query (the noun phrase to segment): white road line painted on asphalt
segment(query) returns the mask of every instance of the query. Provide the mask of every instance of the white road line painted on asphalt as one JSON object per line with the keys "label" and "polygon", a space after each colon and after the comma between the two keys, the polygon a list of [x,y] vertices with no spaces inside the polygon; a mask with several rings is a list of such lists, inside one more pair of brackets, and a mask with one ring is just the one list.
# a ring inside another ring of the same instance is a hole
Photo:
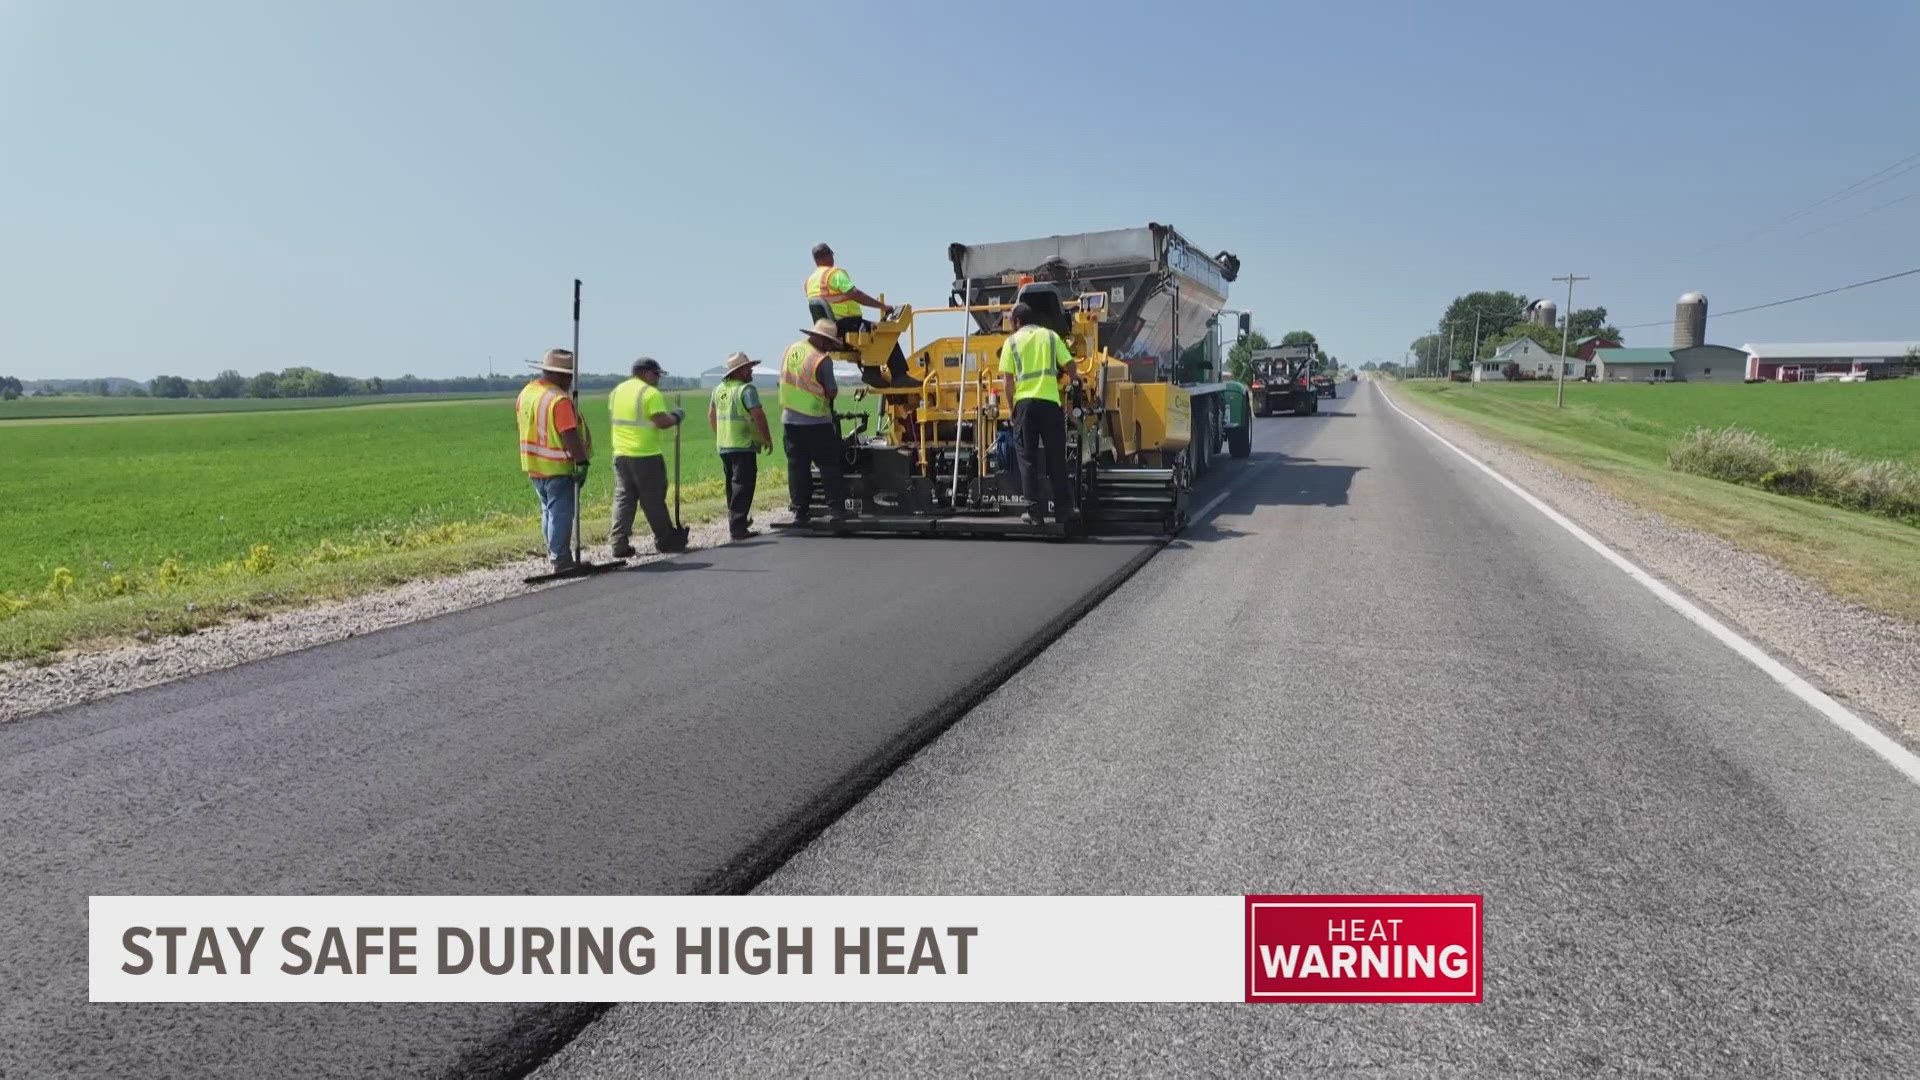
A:
{"label": "white road line painted on asphalt", "polygon": [[1806,681],[1754,644],[1641,568],[1534,495],[1450,441],[1399,406],[1386,391],[1377,386],[1373,388],[1396,412],[1498,482],[1627,574],[1684,617],[1706,631],[1863,744],[1915,783],[1920,785],[1920,758],[1885,733]]}

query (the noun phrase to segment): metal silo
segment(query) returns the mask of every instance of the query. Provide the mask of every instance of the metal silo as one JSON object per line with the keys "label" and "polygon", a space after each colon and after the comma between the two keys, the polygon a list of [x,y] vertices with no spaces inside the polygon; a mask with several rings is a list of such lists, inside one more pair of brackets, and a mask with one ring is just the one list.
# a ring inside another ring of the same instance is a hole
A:
{"label": "metal silo", "polygon": [[1695,347],[1705,343],[1705,328],[1708,306],[1707,298],[1698,292],[1688,292],[1680,297],[1676,305],[1674,322],[1673,347],[1677,349]]}
{"label": "metal silo", "polygon": [[1529,321],[1535,325],[1551,329],[1557,327],[1557,306],[1553,300],[1540,299],[1533,302],[1529,307]]}

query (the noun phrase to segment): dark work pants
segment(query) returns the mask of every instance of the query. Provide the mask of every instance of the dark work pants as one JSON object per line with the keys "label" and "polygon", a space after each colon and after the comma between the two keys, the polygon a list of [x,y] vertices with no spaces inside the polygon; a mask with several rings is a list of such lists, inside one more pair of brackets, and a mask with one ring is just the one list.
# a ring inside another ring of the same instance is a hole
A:
{"label": "dark work pants", "polygon": [[643,457],[618,456],[614,458],[615,486],[610,533],[611,544],[616,547],[629,545],[637,505],[643,512],[657,545],[677,538],[666,504],[668,483],[664,455],[651,455]]}
{"label": "dark work pants", "polygon": [[1028,399],[1015,402],[1013,417],[1017,459],[1024,492],[1030,513],[1043,516],[1047,503],[1041,499],[1042,466],[1048,480],[1054,503],[1054,514],[1061,520],[1070,514],[1073,504],[1073,491],[1067,468],[1065,416],[1061,404],[1039,399]]}
{"label": "dark work pants", "polygon": [[749,518],[757,483],[757,455],[754,450],[743,451],[723,451],[720,455],[725,480],[726,500],[731,535],[737,540],[749,529]]}
{"label": "dark work pants", "polygon": [[841,441],[836,432],[837,424],[783,424],[791,506],[797,520],[804,520],[809,516],[814,483],[810,466],[819,469],[830,513],[843,513],[845,505],[845,489]]}

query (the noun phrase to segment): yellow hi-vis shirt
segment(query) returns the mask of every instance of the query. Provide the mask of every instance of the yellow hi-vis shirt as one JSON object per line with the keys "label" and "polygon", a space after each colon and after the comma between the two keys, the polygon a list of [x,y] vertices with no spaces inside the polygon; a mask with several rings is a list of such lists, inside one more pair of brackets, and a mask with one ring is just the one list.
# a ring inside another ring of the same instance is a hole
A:
{"label": "yellow hi-vis shirt", "polygon": [[633,457],[659,456],[663,453],[661,430],[652,423],[652,416],[668,412],[663,392],[638,377],[632,377],[615,387],[609,398],[611,416],[613,451],[616,456]]}
{"label": "yellow hi-vis shirt", "polygon": [[1070,349],[1059,335],[1050,329],[1036,325],[1026,325],[1015,332],[1004,344],[1000,354],[999,365],[1002,373],[1014,375],[1015,381],[1014,402],[1031,399],[1046,400],[1058,405],[1061,401],[1058,377],[1071,367]]}
{"label": "yellow hi-vis shirt", "polygon": [[861,315],[861,304],[849,298],[853,288],[849,273],[842,269],[830,266],[817,268],[806,278],[805,291],[808,300],[819,299],[827,303],[835,319]]}

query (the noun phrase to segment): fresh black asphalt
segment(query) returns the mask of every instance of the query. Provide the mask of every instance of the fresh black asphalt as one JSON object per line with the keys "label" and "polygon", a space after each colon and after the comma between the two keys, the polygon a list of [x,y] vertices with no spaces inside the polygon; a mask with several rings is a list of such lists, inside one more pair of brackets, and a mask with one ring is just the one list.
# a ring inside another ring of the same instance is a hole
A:
{"label": "fresh black asphalt", "polygon": [[1920,1060],[1920,788],[1512,494],[1389,409],[1376,389],[1315,418],[1256,420],[1256,468],[1228,499],[761,885],[767,893],[903,895],[1459,892],[1485,895],[1485,1003],[1476,1005],[618,1005],[547,1065],[538,1080],[672,1076],[1573,1076],[1912,1077]]}
{"label": "fresh black asphalt", "polygon": [[85,918],[93,894],[657,894],[743,890],[1152,554],[1154,541],[1044,542],[791,537],[709,550],[0,727],[0,894],[0,1076],[358,1076],[510,1074],[530,1067],[593,1015],[587,1006],[441,1005],[95,1005],[87,1003]]}

